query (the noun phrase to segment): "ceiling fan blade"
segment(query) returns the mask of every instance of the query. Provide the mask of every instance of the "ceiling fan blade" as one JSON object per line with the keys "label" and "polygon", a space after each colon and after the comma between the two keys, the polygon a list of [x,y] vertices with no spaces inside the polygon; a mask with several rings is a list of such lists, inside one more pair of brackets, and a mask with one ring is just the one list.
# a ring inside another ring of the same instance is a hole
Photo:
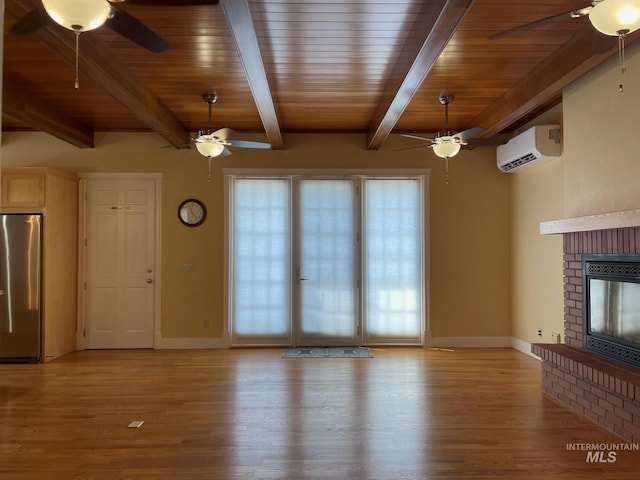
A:
{"label": "ceiling fan blade", "polygon": [[481,134],[484,130],[483,128],[479,127],[475,127],[468,129],[461,132],[457,133],[453,136],[458,138],[464,142],[476,137]]}
{"label": "ceiling fan blade", "polygon": [[233,140],[232,138],[236,133],[233,129],[225,127],[215,131],[211,135],[218,138],[223,141],[229,141],[231,146],[236,147],[244,148],[265,149],[270,149],[272,144],[261,142],[252,141],[244,140]]}
{"label": "ceiling fan blade", "polygon": [[489,40],[497,40],[518,34],[519,33],[523,32],[549,24],[570,19],[587,16],[592,7],[593,6],[587,6],[581,9],[569,11],[543,18],[539,20],[518,26],[514,28],[497,33],[488,37]]}
{"label": "ceiling fan blade", "polygon": [[400,135],[408,138],[412,138],[425,141],[435,142],[435,140],[434,139],[420,136],[408,134],[402,134]]}
{"label": "ceiling fan blade", "polygon": [[127,0],[125,2],[133,5],[150,6],[190,6],[213,5],[217,5],[219,2],[219,0]]}
{"label": "ceiling fan blade", "polygon": [[21,18],[11,27],[10,32],[12,34],[20,34],[25,35],[30,34],[49,24],[50,18],[42,6],[31,11]]}
{"label": "ceiling fan blade", "polygon": [[231,146],[236,147],[246,148],[263,149],[270,149],[272,144],[261,142],[243,140],[231,140]]}
{"label": "ceiling fan blade", "polygon": [[226,147],[225,146],[222,152],[219,156],[228,156],[232,154],[232,152]]}
{"label": "ceiling fan blade", "polygon": [[491,137],[480,139],[469,139],[467,148],[471,149],[482,146],[495,146],[507,143],[513,135],[507,134],[497,134]]}
{"label": "ceiling fan blade", "polygon": [[154,53],[159,53],[164,51],[169,47],[168,43],[139,20],[121,9],[114,6],[112,17],[107,20],[107,25],[113,30],[137,44]]}
{"label": "ceiling fan blade", "polygon": [[210,135],[217,137],[222,140],[225,141],[229,140],[237,133],[233,130],[225,127],[217,130]]}

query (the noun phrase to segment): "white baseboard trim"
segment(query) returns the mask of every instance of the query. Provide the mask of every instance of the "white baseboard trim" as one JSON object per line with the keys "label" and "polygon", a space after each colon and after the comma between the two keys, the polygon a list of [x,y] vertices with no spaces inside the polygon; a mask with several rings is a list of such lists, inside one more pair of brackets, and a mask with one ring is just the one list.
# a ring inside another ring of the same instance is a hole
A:
{"label": "white baseboard trim", "polygon": [[[512,348],[536,359],[540,360],[540,358],[531,352],[531,344],[522,340],[512,337],[431,337],[428,347],[441,348]],[[188,338],[166,338],[156,335],[154,349],[228,349],[229,346],[223,337]]]}
{"label": "white baseboard trim", "polygon": [[217,337],[195,338],[166,338],[157,336],[155,339],[154,349],[158,350],[163,349],[227,349],[228,345],[223,338]]}
{"label": "white baseboard trim", "polygon": [[511,340],[512,340],[511,347],[538,360],[542,360],[538,356],[534,355],[531,351],[531,343],[526,342],[522,340],[512,337]]}
{"label": "white baseboard trim", "polygon": [[432,337],[429,347],[440,348],[507,348],[512,346],[512,337]]}

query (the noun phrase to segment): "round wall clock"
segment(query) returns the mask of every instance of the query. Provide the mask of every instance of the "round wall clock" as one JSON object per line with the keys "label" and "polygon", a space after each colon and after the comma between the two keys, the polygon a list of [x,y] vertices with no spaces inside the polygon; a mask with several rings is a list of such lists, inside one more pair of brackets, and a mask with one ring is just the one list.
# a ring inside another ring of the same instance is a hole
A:
{"label": "round wall clock", "polygon": [[180,204],[178,211],[179,220],[186,226],[194,227],[202,224],[206,218],[206,209],[203,203],[196,199],[187,199]]}

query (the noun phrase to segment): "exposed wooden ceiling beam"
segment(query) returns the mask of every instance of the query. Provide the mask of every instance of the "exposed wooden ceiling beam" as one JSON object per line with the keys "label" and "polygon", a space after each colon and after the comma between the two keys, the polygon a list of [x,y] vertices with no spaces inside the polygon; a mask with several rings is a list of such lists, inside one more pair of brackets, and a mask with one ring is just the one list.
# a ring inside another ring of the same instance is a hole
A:
{"label": "exposed wooden ceiling beam", "polygon": [[439,2],[425,2],[419,14],[414,23],[414,27],[408,38],[408,42],[401,51],[408,52],[417,52],[409,65],[400,65],[392,74],[385,88],[386,93],[373,116],[367,134],[367,149],[378,149],[389,135],[400,117],[420,87],[472,4],[474,0],[450,0]]}
{"label": "exposed wooden ceiling beam", "polygon": [[250,88],[270,144],[274,150],[284,148],[283,137],[276,110],[261,54],[247,0],[220,0],[229,26],[234,38],[245,72]]}
{"label": "exposed wooden ceiling beam", "polygon": [[[486,129],[479,138],[487,138],[495,135],[535,110],[537,106],[544,104],[561,94],[564,88],[608,59],[617,52],[617,39],[600,34],[589,23],[575,35],[563,46],[546,60],[528,76],[513,88],[508,90],[501,98],[478,115],[471,124],[480,126]],[[630,36],[626,41],[627,45],[638,40],[638,36]],[[617,89],[617,85],[612,85],[611,89]]]}
{"label": "exposed wooden ceiling beam", "polygon": [[41,99],[36,97],[20,88],[17,82],[10,80],[5,75],[3,83],[3,95],[2,108],[4,113],[38,130],[43,131],[74,145],[81,148],[92,148],[94,144],[93,131],[91,127],[68,116],[58,110]]}
{"label": "exposed wooden ceiling beam", "polygon": [[[96,87],[100,88],[128,109],[138,120],[163,137],[174,146],[179,147],[189,143],[189,132],[187,127],[114,55],[106,45],[90,35],[81,35],[81,44],[80,70]],[[47,27],[39,30],[34,34],[51,49],[71,65],[75,65],[75,41],[73,32],[55,27]],[[17,20],[34,8],[35,4],[31,1],[27,2],[7,1],[5,7],[5,12]]]}

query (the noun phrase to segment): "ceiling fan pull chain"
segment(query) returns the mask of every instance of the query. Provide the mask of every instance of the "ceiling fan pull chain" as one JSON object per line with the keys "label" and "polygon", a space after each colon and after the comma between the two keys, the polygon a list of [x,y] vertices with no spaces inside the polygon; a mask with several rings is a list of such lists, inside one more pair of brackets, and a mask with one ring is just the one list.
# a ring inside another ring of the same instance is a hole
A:
{"label": "ceiling fan pull chain", "polygon": [[[623,77],[626,73],[625,50],[625,43],[626,31],[618,31],[618,51],[619,63],[621,67],[621,74]],[[619,92],[623,92],[623,85],[622,80],[619,85]]]}
{"label": "ceiling fan pull chain", "polygon": [[79,89],[79,38],[81,31],[80,29],[74,29],[75,37],[75,85],[74,83],[75,89]]}
{"label": "ceiling fan pull chain", "polygon": [[211,180],[212,172],[212,164],[211,166],[212,161],[212,157],[208,157],[208,182],[212,181]]}
{"label": "ceiling fan pull chain", "polygon": [[445,157],[445,184],[448,185],[449,183],[449,157]]}

